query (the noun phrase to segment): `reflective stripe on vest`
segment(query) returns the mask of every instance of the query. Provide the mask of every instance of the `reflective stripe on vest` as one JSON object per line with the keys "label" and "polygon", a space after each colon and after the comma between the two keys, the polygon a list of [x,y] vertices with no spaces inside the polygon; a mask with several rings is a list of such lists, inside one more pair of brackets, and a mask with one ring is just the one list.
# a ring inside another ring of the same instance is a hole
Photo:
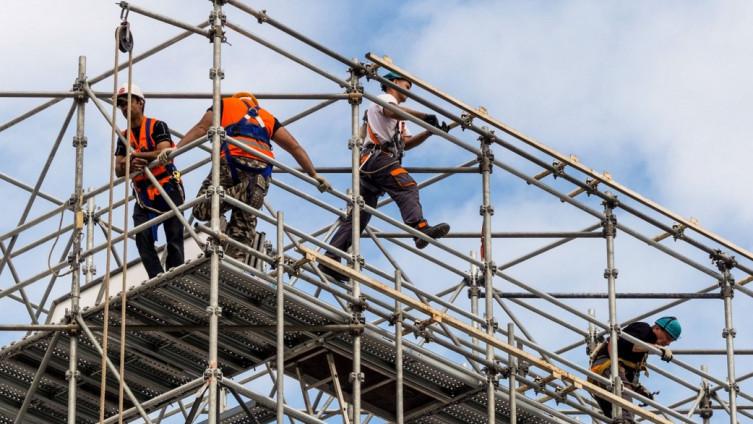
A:
{"label": "reflective stripe on vest", "polygon": [[[225,128],[227,135],[245,143],[250,148],[266,156],[274,158],[270,141],[274,127],[275,120],[273,116],[265,110],[254,106],[238,98],[223,98],[221,125]],[[230,143],[226,143],[222,150],[222,156],[246,157],[261,160],[262,158],[246,151]]]}

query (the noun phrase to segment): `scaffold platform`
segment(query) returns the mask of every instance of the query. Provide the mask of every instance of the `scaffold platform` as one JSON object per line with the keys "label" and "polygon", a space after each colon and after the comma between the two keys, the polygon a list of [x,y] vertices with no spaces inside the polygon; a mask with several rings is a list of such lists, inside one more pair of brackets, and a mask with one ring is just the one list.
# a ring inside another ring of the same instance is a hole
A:
{"label": "scaffold platform", "polygon": [[[148,412],[163,405],[150,400],[202,377],[207,365],[204,353],[207,348],[206,322],[210,272],[209,258],[201,257],[156,278],[129,287],[127,303],[127,323],[126,382]],[[349,401],[352,339],[349,331],[328,331],[327,326],[347,326],[351,319],[349,313],[293,287],[285,287],[285,325],[303,329],[308,326],[317,331],[286,331],[285,373],[306,385]],[[266,364],[275,354],[275,287],[223,261],[220,276],[222,314],[219,341],[219,367],[225,377],[233,377]],[[438,362],[427,348],[405,341],[405,422],[422,423],[486,423],[484,376],[467,369]],[[393,335],[377,327],[367,326],[362,336],[363,370],[364,376],[362,398],[364,409],[388,421],[395,415],[395,348]],[[50,332],[41,332],[29,336],[0,350],[0,422],[12,422],[52,339]],[[62,333],[25,419],[30,423],[65,423],[67,405],[68,333]],[[96,423],[98,414],[100,354],[86,337],[80,337],[79,352],[78,423]],[[254,416],[249,418],[244,408],[237,407],[222,414],[222,423],[269,422],[274,420],[274,410],[252,401],[247,406]],[[523,402],[518,408],[518,421],[524,423],[557,422],[543,405],[527,408]],[[89,328],[102,328],[103,305],[85,304],[82,299],[82,315]],[[118,381],[109,377],[107,391],[107,416],[117,414]],[[113,313],[114,324],[111,328],[109,356],[114,363],[118,361],[117,333],[120,323]],[[509,417],[509,409],[503,390],[497,396],[497,417]],[[59,316],[69,305],[65,297],[56,301],[51,316]],[[82,298],[100,290],[100,280],[82,289]],[[120,300],[116,297],[109,300],[111,311],[120,310]],[[128,418],[139,418],[132,410]],[[129,409],[134,405],[128,401],[124,408]],[[192,330],[181,330],[182,326],[191,326]]]}

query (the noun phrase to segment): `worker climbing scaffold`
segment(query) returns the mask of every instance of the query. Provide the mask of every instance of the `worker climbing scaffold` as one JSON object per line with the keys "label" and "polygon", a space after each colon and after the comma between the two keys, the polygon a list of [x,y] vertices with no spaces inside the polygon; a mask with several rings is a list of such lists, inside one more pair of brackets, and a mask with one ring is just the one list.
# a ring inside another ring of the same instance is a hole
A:
{"label": "worker climbing scaffold", "polygon": [[[640,372],[647,373],[647,358],[649,353],[647,348],[621,338],[617,342],[617,350],[619,377],[624,387],[653,400],[654,394],[639,382]],[[661,353],[661,359],[669,363],[672,359],[672,352],[667,346],[679,338],[682,330],[680,323],[676,317],[668,316],[658,319],[653,326],[645,322],[633,322],[620,331],[644,342],[655,346]],[[605,377],[611,380],[610,339],[596,346],[590,356],[590,368],[592,372]],[[608,400],[598,396],[593,396],[607,417],[613,417],[613,404]],[[634,423],[634,414],[626,409],[622,409],[621,418],[623,423]],[[622,390],[622,397],[628,401],[632,401],[632,396]],[[595,383],[609,390],[606,385],[593,381]]]}
{"label": "worker climbing scaffold", "polygon": [[[365,112],[361,136],[367,135],[360,157],[360,192],[367,206],[375,208],[379,199],[385,192],[391,196],[399,208],[404,222],[429,237],[436,239],[446,236],[450,229],[449,224],[445,223],[430,226],[424,216],[419,197],[419,190],[416,182],[402,165],[402,160],[405,152],[422,144],[432,133],[427,130],[412,136],[406,124],[399,114],[374,102]],[[383,84],[380,100],[396,106],[402,111],[424,121],[431,126],[440,127],[437,115],[416,111],[400,105],[406,101],[407,95],[397,88]],[[352,211],[342,221],[329,244],[340,250],[345,251],[352,245]],[[383,77],[404,91],[410,90],[412,83],[407,79],[396,73],[390,72]],[[322,266],[322,272],[340,281],[345,281],[345,276],[333,269]],[[369,213],[361,212],[360,219],[361,232],[365,229],[371,217]],[[428,245],[427,241],[415,237],[415,246],[421,250]],[[326,255],[335,260],[339,260],[335,254],[330,251]],[[442,129],[449,130],[452,126],[443,125]]]}
{"label": "worker climbing scaffold", "polygon": [[[260,107],[257,99],[251,92],[238,92],[233,97],[221,99],[221,124],[227,136],[237,139],[256,152],[252,153],[230,143],[223,138],[221,152],[220,183],[227,195],[252,207],[258,209],[263,205],[264,198],[268,190],[273,166],[265,161],[264,157],[274,158],[271,141],[275,142],[292,155],[305,172],[318,182],[318,189],[323,192],[330,190],[331,186],[327,180],[317,173],[307,153],[290,132],[268,111]],[[256,222],[255,215],[224,202],[220,205],[222,213],[231,210],[231,216],[225,232],[233,240],[250,247],[254,241]],[[195,126],[189,130],[176,146],[178,148],[198,138],[206,135],[212,125],[213,109],[211,106]],[[198,204],[193,210],[194,217],[203,221],[209,221],[211,214],[211,203],[208,198],[203,202]],[[225,254],[241,261],[246,261],[248,256],[244,250],[228,244],[225,248]],[[196,197],[204,197],[212,184],[211,172],[203,182]],[[167,163],[174,148],[165,149],[159,159],[161,163]]]}

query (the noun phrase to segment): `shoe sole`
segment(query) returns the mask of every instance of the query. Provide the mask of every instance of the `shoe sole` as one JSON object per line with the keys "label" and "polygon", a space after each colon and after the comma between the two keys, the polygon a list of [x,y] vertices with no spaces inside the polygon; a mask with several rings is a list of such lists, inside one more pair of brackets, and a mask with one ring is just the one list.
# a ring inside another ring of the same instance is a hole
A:
{"label": "shoe sole", "polygon": [[[449,233],[450,229],[449,225],[436,226],[438,227],[433,228],[433,232],[423,233],[428,237],[434,239],[439,239],[445,236]],[[421,239],[417,239],[415,244],[418,249],[422,249],[430,244],[426,241]]]}

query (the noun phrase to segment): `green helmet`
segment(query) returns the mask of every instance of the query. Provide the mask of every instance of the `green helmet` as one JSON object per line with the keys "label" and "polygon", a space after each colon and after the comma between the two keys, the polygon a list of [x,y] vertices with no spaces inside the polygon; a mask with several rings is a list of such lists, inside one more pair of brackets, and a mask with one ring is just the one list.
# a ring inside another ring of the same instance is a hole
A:
{"label": "green helmet", "polygon": [[655,324],[664,330],[671,337],[673,341],[679,339],[682,331],[681,325],[677,318],[673,316],[666,316],[658,319]]}
{"label": "green helmet", "polygon": [[[390,71],[386,74],[383,75],[383,78],[390,81],[400,80],[404,80],[409,82],[412,87],[412,82],[402,75],[398,73]],[[381,84],[382,91],[386,91],[387,87],[385,84]]]}

